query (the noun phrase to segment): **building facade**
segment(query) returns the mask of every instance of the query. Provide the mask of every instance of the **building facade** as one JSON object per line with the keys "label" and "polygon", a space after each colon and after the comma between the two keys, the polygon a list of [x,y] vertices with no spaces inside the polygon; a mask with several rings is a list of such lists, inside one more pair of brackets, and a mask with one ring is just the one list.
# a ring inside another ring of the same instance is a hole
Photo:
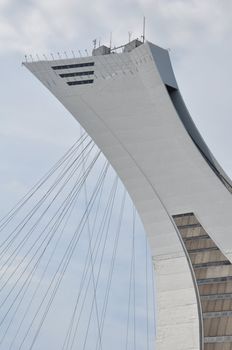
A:
{"label": "building facade", "polygon": [[116,171],[129,193],[140,216],[150,243],[155,272],[155,290],[157,310],[156,319],[156,350],[232,350],[232,188],[230,180],[221,168],[202,139],[189,114],[182,99],[170,62],[168,51],[148,42],[142,43],[136,40],[126,45],[122,53],[117,53],[103,46],[93,51],[94,56],[47,61],[25,62],[26,67],[51,91],[79,122],[99,147]]}

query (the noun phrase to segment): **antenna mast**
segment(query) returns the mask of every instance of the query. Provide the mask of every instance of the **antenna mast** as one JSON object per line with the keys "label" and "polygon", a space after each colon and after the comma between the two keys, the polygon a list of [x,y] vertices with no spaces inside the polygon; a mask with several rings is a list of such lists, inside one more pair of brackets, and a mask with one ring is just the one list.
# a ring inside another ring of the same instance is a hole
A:
{"label": "antenna mast", "polygon": [[112,48],[112,30],[110,33],[110,51]]}
{"label": "antenna mast", "polygon": [[145,41],[145,35],[146,23],[146,19],[144,15],[143,20],[143,31],[142,40],[143,44]]}

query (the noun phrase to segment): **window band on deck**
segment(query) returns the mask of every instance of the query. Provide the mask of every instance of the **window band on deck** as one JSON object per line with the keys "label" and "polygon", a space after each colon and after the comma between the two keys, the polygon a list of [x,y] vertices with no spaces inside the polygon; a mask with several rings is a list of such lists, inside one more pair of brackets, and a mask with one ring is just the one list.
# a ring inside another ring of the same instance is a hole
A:
{"label": "window band on deck", "polygon": [[71,86],[76,85],[91,84],[95,81],[93,79],[89,79],[87,80],[73,81],[67,82],[67,84]]}
{"label": "window band on deck", "polygon": [[232,315],[232,311],[219,311],[215,312],[209,312],[203,313],[203,317],[204,319],[215,318],[227,317],[231,317]]}
{"label": "window band on deck", "polygon": [[215,261],[203,263],[193,264],[194,269],[206,268],[209,267],[220,266],[231,265],[230,261],[226,260],[222,260],[224,261]]}
{"label": "window band on deck", "polygon": [[185,242],[188,241],[199,240],[206,239],[210,239],[210,237],[206,234],[198,236],[183,237],[183,239]]}
{"label": "window band on deck", "polygon": [[173,215],[173,217],[174,219],[184,217],[194,216],[194,213],[192,212],[190,213],[186,213]]}
{"label": "window band on deck", "polygon": [[182,225],[178,225],[176,226],[180,229],[189,228],[201,227],[202,226],[198,223],[194,224],[190,224]]}
{"label": "window band on deck", "polygon": [[52,66],[51,68],[54,70],[68,69],[75,68],[85,67],[94,66],[94,62],[87,62],[83,63],[77,63],[73,64],[63,65]]}
{"label": "window band on deck", "polygon": [[71,77],[79,76],[92,75],[94,74],[94,71],[85,71],[81,72],[77,72],[69,73],[64,73],[60,74],[61,79],[62,78]]}
{"label": "window band on deck", "polygon": [[216,247],[214,246],[212,247],[208,247],[202,248],[192,249],[190,250],[189,248],[188,252],[189,254],[194,253],[199,253],[207,251],[211,251],[218,250],[220,249],[216,246]]}
{"label": "window band on deck", "polygon": [[228,276],[224,277],[219,277],[204,279],[198,279],[197,281],[198,285],[204,285],[208,284],[217,283],[229,281],[232,281],[232,276]]}
{"label": "window band on deck", "polygon": [[208,300],[206,301],[212,300],[210,301],[221,300],[228,300],[232,299],[232,293],[224,293],[222,294],[214,294],[202,295],[201,298],[203,300]]}
{"label": "window band on deck", "polygon": [[215,337],[205,337],[204,339],[204,343],[228,343],[232,342],[232,336],[217,336]]}

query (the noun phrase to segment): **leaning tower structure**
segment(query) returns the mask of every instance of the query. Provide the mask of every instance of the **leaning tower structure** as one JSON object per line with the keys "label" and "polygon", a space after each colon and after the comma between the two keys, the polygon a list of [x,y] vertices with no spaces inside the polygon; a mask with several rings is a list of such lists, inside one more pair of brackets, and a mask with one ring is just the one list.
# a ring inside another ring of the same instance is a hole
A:
{"label": "leaning tower structure", "polygon": [[155,273],[156,321],[156,350],[232,350],[232,183],[215,159],[195,126],[182,99],[172,68],[168,51],[149,42],[143,43],[136,39],[124,46],[122,52],[118,53],[104,46],[95,49],[92,56],[47,61],[25,62],[25,66],[45,85],[76,119],[93,139],[118,174],[132,199],[142,221],[150,244]]}

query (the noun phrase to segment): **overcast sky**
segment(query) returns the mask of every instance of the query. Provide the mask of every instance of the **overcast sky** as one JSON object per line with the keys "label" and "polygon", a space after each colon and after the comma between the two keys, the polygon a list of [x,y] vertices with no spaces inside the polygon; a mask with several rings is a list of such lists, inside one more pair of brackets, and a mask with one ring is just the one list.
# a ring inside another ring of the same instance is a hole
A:
{"label": "overcast sky", "polygon": [[79,127],[76,121],[48,91],[21,64],[25,55],[37,55],[50,57],[50,53],[62,55],[66,52],[70,57],[72,49],[78,56],[79,49],[84,55],[86,49],[91,53],[93,39],[97,38],[103,44],[108,45],[111,31],[113,38],[113,44],[118,45],[128,42],[128,31],[132,32],[132,38],[140,37],[142,33],[142,18],[146,15],[146,39],[165,48],[169,48],[176,77],[183,97],[195,123],[213,153],[230,177],[232,176],[232,160],[231,156],[232,144],[232,94],[231,89],[232,67],[232,0],[127,0],[123,1],[105,0],[0,0],[0,57],[1,61],[0,126],[0,210],[3,215],[64,152],[76,139],[79,133]]}
{"label": "overcast sky", "polygon": [[8,191],[23,191],[28,185],[27,181],[33,182],[38,172],[42,174],[52,160],[62,154],[62,150],[75,139],[78,127],[74,120],[55,99],[21,64],[25,54],[40,56],[66,52],[71,55],[71,49],[78,54],[79,49],[84,53],[86,48],[90,53],[93,38],[100,38],[102,43],[108,44],[111,31],[113,35],[113,44],[122,44],[128,40],[128,31],[133,32],[132,37],[140,37],[142,29],[142,15],[146,16],[147,27],[146,34],[147,39],[165,48],[169,48],[177,80],[186,103],[194,120],[215,156],[229,174],[232,175],[231,143],[232,105],[231,99],[232,13],[232,2],[228,0],[146,0],[117,2],[113,1],[54,0],[0,0],[0,22],[1,98],[0,135],[1,177],[0,186],[1,194],[11,196]]}

